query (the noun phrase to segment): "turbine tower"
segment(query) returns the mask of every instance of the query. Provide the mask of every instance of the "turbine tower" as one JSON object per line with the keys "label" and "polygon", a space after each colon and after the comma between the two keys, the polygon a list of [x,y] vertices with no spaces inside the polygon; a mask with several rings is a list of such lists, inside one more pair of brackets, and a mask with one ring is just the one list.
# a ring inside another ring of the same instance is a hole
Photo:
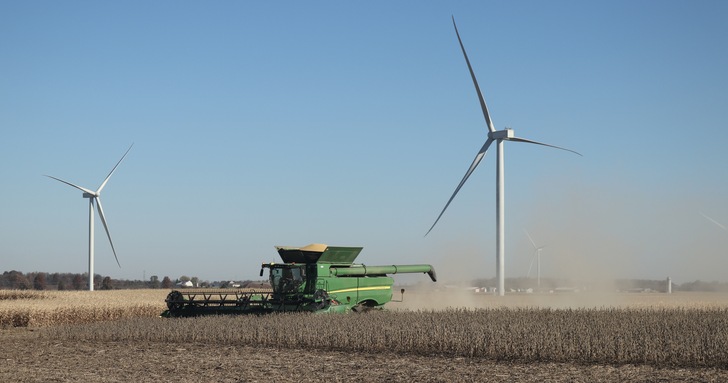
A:
{"label": "turbine tower", "polygon": [[103,189],[116,169],[126,156],[133,146],[133,143],[117,163],[96,191],[90,190],[52,176],[46,175],[48,177],[56,180],[83,191],[83,198],[89,198],[89,291],[94,291],[94,205],[96,204],[98,208],[98,213],[103,225],[111,246],[114,256],[119,267],[121,267],[115,250],[104,214],[100,198],[100,194]]}
{"label": "turbine tower", "polygon": [[534,256],[531,261],[527,275],[527,279],[530,275],[530,272],[533,265],[534,257],[537,264],[537,288],[540,289],[541,265],[541,251],[545,246],[538,247],[528,232],[524,228],[524,231],[528,237],[533,246],[535,251]]}
{"label": "turbine tower", "polygon": [[507,128],[496,132],[483,96],[470,63],[453,17],[453,25],[476,91],[488,130],[487,139],[476,155],[465,175],[426,235],[433,229],[449,205],[467,180],[484,157],[491,144],[495,141],[497,150],[496,173],[496,265],[498,284],[498,292],[500,296],[504,296],[504,252],[505,235],[504,230],[504,206],[504,141],[531,143],[568,151],[581,156],[578,152],[569,149],[522,138],[516,137],[512,129]]}

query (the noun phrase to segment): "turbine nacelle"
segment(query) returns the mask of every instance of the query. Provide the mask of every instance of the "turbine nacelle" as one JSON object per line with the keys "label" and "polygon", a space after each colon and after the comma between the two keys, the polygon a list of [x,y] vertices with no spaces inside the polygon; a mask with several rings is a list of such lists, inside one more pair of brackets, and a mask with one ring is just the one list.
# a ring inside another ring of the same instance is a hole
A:
{"label": "turbine nacelle", "polygon": [[84,192],[83,194],[83,198],[94,198],[99,197],[97,196],[99,195],[95,194]]}
{"label": "turbine nacelle", "polygon": [[493,140],[503,140],[503,139],[507,140],[515,137],[513,129],[506,128],[506,129],[498,131],[490,132],[488,134],[488,138],[492,139]]}

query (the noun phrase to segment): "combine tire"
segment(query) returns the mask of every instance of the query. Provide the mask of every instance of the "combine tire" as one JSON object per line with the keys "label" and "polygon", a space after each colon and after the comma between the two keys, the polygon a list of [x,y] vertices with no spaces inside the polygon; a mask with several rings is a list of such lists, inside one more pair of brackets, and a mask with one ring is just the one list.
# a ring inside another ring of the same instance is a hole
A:
{"label": "combine tire", "polygon": [[173,313],[178,310],[182,309],[184,305],[184,298],[181,292],[175,290],[169,293],[166,299],[167,306],[170,312]]}
{"label": "combine tire", "polygon": [[314,302],[314,308],[317,310],[323,310],[327,308],[330,304],[330,298],[327,292],[323,288],[315,291],[313,298],[316,302]]}
{"label": "combine tire", "polygon": [[375,308],[374,307],[361,303],[352,307],[352,311],[356,313],[366,313],[371,311]]}

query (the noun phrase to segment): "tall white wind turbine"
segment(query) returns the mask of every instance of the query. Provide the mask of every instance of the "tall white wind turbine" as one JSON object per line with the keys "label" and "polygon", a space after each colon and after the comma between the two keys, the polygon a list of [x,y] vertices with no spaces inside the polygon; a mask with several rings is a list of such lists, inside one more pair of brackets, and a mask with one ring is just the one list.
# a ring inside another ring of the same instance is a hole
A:
{"label": "tall white wind turbine", "polygon": [[56,180],[83,191],[83,198],[89,198],[89,290],[94,291],[94,204],[98,205],[98,213],[103,225],[111,246],[114,256],[119,267],[121,267],[115,250],[104,214],[100,198],[100,194],[103,189],[116,169],[126,156],[133,146],[133,143],[117,163],[96,191],[90,190],[52,176],[46,175],[48,177]]}
{"label": "tall white wind turbine", "polygon": [[500,296],[504,296],[504,244],[505,240],[504,225],[504,145],[504,141],[522,142],[540,145],[559,149],[571,152],[581,156],[581,154],[572,150],[531,140],[515,137],[513,130],[507,128],[496,132],[487,107],[458,31],[453,16],[453,23],[457,37],[477,93],[488,130],[487,139],[476,155],[465,175],[426,235],[433,229],[449,205],[467,180],[484,157],[490,145],[495,141],[497,150],[496,191],[496,262],[498,285],[498,292]]}
{"label": "tall white wind turbine", "polygon": [[537,268],[537,288],[540,289],[541,265],[541,251],[545,246],[538,247],[528,232],[524,228],[524,231],[533,246],[534,250],[534,256],[531,261],[527,275],[527,279],[530,275],[530,272],[533,265],[534,258],[536,260]]}

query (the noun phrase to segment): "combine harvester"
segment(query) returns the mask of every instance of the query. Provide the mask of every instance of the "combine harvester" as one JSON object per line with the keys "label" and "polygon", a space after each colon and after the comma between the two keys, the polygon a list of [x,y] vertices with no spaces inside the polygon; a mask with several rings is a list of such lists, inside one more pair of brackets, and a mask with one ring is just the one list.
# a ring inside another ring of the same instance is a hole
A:
{"label": "combine harvester", "polygon": [[168,308],[161,316],[166,317],[184,317],[206,315],[233,314],[257,314],[277,312],[346,312],[350,311],[361,312],[381,307],[392,300],[392,287],[394,280],[387,274],[416,273],[427,273],[433,282],[437,281],[434,267],[425,264],[413,265],[368,266],[353,263],[363,248],[359,247],[337,247],[320,244],[312,244],[301,248],[287,247],[275,247],[284,263],[262,263],[260,277],[268,267],[271,290],[259,291],[236,289],[206,289],[174,290],[170,292],[165,300]]}

